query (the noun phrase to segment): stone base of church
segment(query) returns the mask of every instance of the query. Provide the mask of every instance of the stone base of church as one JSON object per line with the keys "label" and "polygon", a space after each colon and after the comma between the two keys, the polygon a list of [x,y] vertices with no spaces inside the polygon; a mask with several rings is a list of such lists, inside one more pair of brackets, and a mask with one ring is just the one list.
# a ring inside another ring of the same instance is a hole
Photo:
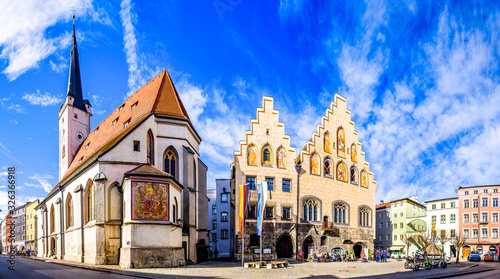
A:
{"label": "stone base of church", "polygon": [[170,259],[172,267],[178,266],[178,262],[179,258],[184,257],[184,249],[181,247],[173,247],[153,248],[131,247],[123,247],[120,251],[120,266],[127,269],[134,268],[144,268],[148,267],[148,261],[152,256],[156,262],[156,267],[163,267],[163,263],[164,259],[168,257]]}

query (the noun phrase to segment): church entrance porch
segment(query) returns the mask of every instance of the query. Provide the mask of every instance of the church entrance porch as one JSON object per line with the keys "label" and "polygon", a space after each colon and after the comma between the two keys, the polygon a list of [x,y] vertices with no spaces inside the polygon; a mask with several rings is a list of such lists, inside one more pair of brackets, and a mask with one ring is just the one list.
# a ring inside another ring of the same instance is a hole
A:
{"label": "church entrance porch", "polygon": [[314,249],[314,242],[311,236],[308,236],[304,241],[302,249],[304,257],[304,259],[307,259],[310,254],[312,257],[312,253],[313,254],[315,250]]}
{"label": "church entrance porch", "polygon": [[287,234],[283,234],[283,235],[279,237],[276,247],[277,255],[278,258],[291,258],[292,256],[293,248],[291,239],[289,235]]}

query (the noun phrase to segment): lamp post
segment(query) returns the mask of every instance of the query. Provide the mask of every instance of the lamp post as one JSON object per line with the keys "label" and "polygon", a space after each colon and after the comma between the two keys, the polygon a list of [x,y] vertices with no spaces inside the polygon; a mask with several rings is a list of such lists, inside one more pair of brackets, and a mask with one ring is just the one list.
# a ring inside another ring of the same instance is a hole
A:
{"label": "lamp post", "polygon": [[298,229],[299,221],[299,198],[300,180],[300,176],[302,169],[300,162],[299,163],[295,165],[295,166],[297,173],[297,188],[296,193],[297,191],[296,208],[297,206],[296,215],[296,224],[295,228],[296,232],[296,254],[296,259],[298,262],[298,239],[299,233]]}

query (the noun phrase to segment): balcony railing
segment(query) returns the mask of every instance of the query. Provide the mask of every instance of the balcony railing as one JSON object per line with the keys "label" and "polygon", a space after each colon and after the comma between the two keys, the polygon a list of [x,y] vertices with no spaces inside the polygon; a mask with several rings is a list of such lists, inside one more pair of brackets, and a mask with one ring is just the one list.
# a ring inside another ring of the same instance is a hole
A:
{"label": "balcony railing", "polygon": [[334,227],[334,223],[333,222],[325,221],[322,224],[322,229],[325,230],[333,231],[335,226]]}

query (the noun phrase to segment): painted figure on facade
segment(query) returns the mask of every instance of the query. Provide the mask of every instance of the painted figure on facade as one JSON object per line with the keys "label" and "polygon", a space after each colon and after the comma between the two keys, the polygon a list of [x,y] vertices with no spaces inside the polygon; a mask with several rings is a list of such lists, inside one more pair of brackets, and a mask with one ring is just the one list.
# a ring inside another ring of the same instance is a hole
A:
{"label": "painted figure on facade", "polygon": [[360,185],[367,188],[368,186],[368,182],[367,178],[366,171],[363,170],[361,173],[361,177],[362,181],[361,182],[363,183]]}
{"label": "painted figure on facade", "polygon": [[248,152],[247,154],[248,162],[247,162],[249,166],[257,166],[257,149],[255,145],[252,144],[248,146]]}
{"label": "painted figure on facade", "polygon": [[354,144],[352,144],[351,149],[351,161],[353,162],[357,162],[356,155],[357,157],[357,152],[356,145]]}
{"label": "painted figure on facade", "polygon": [[345,136],[344,131],[342,127],[341,126],[338,130],[337,135],[337,150],[338,156],[345,158]]}
{"label": "painted figure on facade", "polygon": [[133,182],[132,191],[133,189],[133,219],[154,220],[168,221],[168,194],[167,185],[147,182]]}
{"label": "painted figure on facade", "polygon": [[346,165],[342,162],[340,162],[337,167],[337,179],[341,181],[347,182],[347,172]]}
{"label": "painted figure on facade", "polygon": [[325,152],[329,153],[333,152],[331,150],[331,136],[329,132],[327,132],[329,131],[325,132],[324,137],[324,148]]}
{"label": "painted figure on facade", "polygon": [[286,151],[283,147],[279,147],[277,153],[277,167],[280,168],[285,169],[286,167]]}
{"label": "painted figure on facade", "polygon": [[356,184],[357,184],[356,169],[355,167],[351,167],[350,172],[351,183]]}
{"label": "painted figure on facade", "polygon": [[317,154],[315,153],[314,152],[311,156],[311,173],[314,174],[318,175],[320,174],[319,167],[319,159]]}

